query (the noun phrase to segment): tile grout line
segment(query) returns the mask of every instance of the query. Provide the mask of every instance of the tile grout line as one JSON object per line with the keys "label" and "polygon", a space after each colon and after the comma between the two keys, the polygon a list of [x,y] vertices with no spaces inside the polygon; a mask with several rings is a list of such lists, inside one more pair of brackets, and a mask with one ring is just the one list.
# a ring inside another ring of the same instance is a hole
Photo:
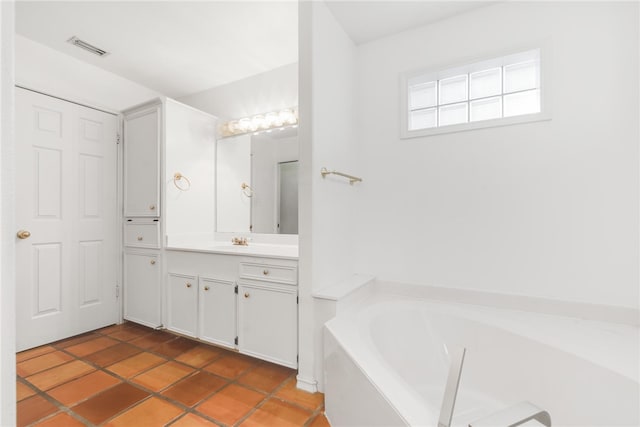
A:
{"label": "tile grout line", "polygon": [[[191,340],[190,338],[164,331],[160,331],[172,336],[167,339],[154,343],[148,348],[141,347],[131,342],[143,339],[156,332],[152,329],[138,337],[126,339],[110,336],[126,329],[144,331],[145,327],[140,327],[134,324],[130,326],[125,323],[124,326],[114,325],[54,343],[49,344],[53,350],[21,361],[22,362],[56,351],[60,351],[73,358],[59,366],[78,360],[92,367],[93,371],[56,385],[47,391],[40,390],[23,377],[18,378],[55,405],[58,410],[34,422],[39,423],[64,412],[88,425],[93,425],[75,412],[72,408],[122,383],[126,383],[148,394],[147,396],[101,422],[105,424],[153,397],[158,398],[179,408],[183,411],[164,425],[172,425],[190,413],[225,427],[226,424],[195,409],[204,402],[233,384],[264,395],[263,399],[256,404],[233,425],[239,425],[248,419],[268,401],[273,398],[309,413],[304,425],[308,425],[324,411],[324,403],[313,409],[275,395],[295,378],[295,369],[270,392],[239,382],[242,378],[262,366],[279,365],[253,358],[232,350],[196,340],[192,340],[196,344],[192,347],[172,357],[163,353],[157,352],[157,348],[167,343],[181,339]],[[121,381],[79,401],[73,403],[73,407],[67,407],[48,395],[48,391],[88,375],[96,371],[100,371]],[[168,397],[162,394],[179,383],[201,372],[223,380],[225,384],[221,387],[206,394],[190,407],[177,400]],[[133,381],[133,379],[169,362],[173,362],[193,370],[194,371],[174,381],[157,391],[151,390]],[[241,355],[257,362],[233,378],[227,378],[204,369],[223,358],[233,355]],[[147,353],[162,358],[164,361],[137,372],[129,378],[123,377],[107,368],[142,353]],[[119,344],[131,345],[140,351],[109,364],[108,366],[101,366],[84,358]],[[195,366],[175,359],[200,345],[209,346],[221,351],[220,353],[200,366]],[[79,356],[70,352],[66,349],[102,337],[106,337],[118,342],[86,355]],[[80,337],[87,338],[71,345],[59,346],[69,340],[76,340]],[[112,329],[111,334],[101,329]]]}
{"label": "tile grout line", "polygon": [[[169,421],[171,424],[188,413],[194,413],[201,415],[194,408],[190,408],[178,401],[167,397],[160,393],[165,391],[179,382],[202,371],[202,368],[223,357],[222,353],[209,361],[201,368],[175,360],[176,356],[168,360],[169,356],[153,351],[153,348],[180,338],[179,336],[175,336],[166,341],[158,343],[150,348],[143,348],[131,343],[131,341],[135,341],[151,334],[156,331],[152,331],[147,334],[140,337],[132,338],[127,341],[117,338],[113,338],[142,350],[137,354],[146,353],[162,357],[166,361],[160,364],[152,366],[137,373],[133,376],[129,378],[123,377],[114,372],[107,369],[108,367],[127,359],[126,357],[107,366],[102,367],[94,364],[99,369],[119,379],[123,382],[149,393],[149,396],[133,404],[103,421],[102,424],[107,423],[120,415],[150,399],[152,397],[160,398],[165,401],[178,407],[183,411],[182,415]],[[140,384],[133,381],[134,378],[162,365],[172,361],[195,370],[190,374],[181,378],[156,392],[147,388]],[[206,398],[211,396],[226,387],[226,385],[219,389],[211,392]],[[208,374],[216,377],[223,378],[211,373]],[[188,350],[178,355],[185,354]],[[215,421],[217,425],[220,422]],[[129,357],[134,357],[134,354]]]}
{"label": "tile grout line", "polygon": [[[107,366],[103,367],[85,359],[81,356],[78,356],[70,352],[65,349],[73,346],[58,347],[55,342],[50,345],[57,351],[61,351],[77,360],[87,363],[99,370],[104,372],[109,375],[114,376],[122,382],[127,383],[146,392],[150,392],[149,396],[125,408],[121,411],[104,420],[101,425],[109,422],[125,412],[149,399],[154,396],[159,397],[163,400],[175,405],[183,409],[183,413],[194,413],[194,415],[204,416],[211,421],[224,426],[227,425],[195,410],[196,406],[215,394],[219,392],[230,384],[229,379],[219,376],[207,371],[204,371],[204,367],[208,366],[218,360],[226,356],[221,352],[219,355],[208,361],[203,366],[199,367],[194,366],[175,360],[175,357],[169,360],[166,355],[152,351],[152,348],[158,347],[164,343],[172,341],[179,338],[177,336],[166,341],[157,343],[157,345],[146,349],[131,343],[131,342],[149,335],[156,331],[152,331],[140,337],[132,338],[128,341],[123,340],[116,337],[110,337],[109,334],[103,334],[95,330],[94,333],[109,337],[123,343],[131,345],[141,350],[139,353],[129,356],[131,357],[144,352],[162,357],[165,362],[152,366],[137,373],[130,378],[123,377],[114,372],[107,369],[108,367],[127,359],[126,357]],[[221,378],[228,382],[222,387],[212,392],[195,404],[193,408],[188,407],[180,402],[169,398],[159,393],[164,391],[179,382],[199,372],[204,372],[215,377]],[[195,370],[192,374],[182,378],[160,390],[156,392],[132,381],[136,377],[145,373],[169,361],[173,361],[182,365],[186,366]],[[74,402],[73,407],[77,406],[81,403],[86,401],[95,396],[118,385],[118,383],[105,389],[78,402]],[[63,405],[56,400],[52,398],[50,398],[61,408],[65,408],[82,418],[80,415],[73,411],[72,407],[67,407]],[[84,376],[83,376],[61,383],[51,388],[50,390],[68,383]],[[259,363],[252,368],[242,373],[244,374],[253,369],[257,368],[260,364]],[[50,417],[50,416],[35,421],[34,423],[40,422]],[[116,345],[116,344],[97,351],[91,354],[107,349]],[[49,397],[48,392],[43,390],[42,393],[47,395],[43,397]],[[85,342],[98,338],[94,337],[86,340]],[[55,412],[51,417],[59,412]],[[225,352],[230,350],[223,349]],[[39,391],[38,387],[33,386]],[[172,419],[170,422],[176,421]],[[64,364],[73,361],[71,360]],[[85,374],[89,375],[90,373]]]}

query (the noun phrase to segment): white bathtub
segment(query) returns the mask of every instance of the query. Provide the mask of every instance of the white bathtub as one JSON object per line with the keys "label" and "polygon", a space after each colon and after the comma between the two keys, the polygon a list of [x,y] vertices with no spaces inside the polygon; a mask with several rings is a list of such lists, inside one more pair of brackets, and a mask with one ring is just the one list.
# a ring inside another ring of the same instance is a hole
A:
{"label": "white bathtub", "polygon": [[452,425],[465,427],[472,421],[526,399],[549,412],[554,426],[640,426],[639,342],[638,327],[633,326],[479,306],[422,300],[390,295],[377,295],[328,322],[325,329],[325,397],[327,418],[335,426],[436,426],[448,371],[448,350],[463,345],[467,351]]}

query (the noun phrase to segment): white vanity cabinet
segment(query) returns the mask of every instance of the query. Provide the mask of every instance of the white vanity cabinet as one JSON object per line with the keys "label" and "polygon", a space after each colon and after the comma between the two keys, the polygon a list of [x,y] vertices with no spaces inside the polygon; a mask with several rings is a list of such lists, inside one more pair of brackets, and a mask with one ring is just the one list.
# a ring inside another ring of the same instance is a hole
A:
{"label": "white vanity cabinet", "polygon": [[125,281],[124,292],[124,318],[153,328],[161,326],[161,280],[160,253],[156,251],[137,250],[127,248],[124,255],[124,277]]}
{"label": "white vanity cabinet", "polygon": [[237,257],[204,253],[166,250],[166,259],[168,283],[166,329],[224,346],[231,347],[235,346],[236,328],[236,299]]}
{"label": "white vanity cabinet", "polygon": [[161,128],[162,124],[161,109],[161,104],[159,101],[124,113],[124,153],[123,157],[124,173],[124,217],[160,217],[160,172]]}
{"label": "white vanity cabinet", "polygon": [[205,341],[232,348],[235,347],[237,334],[236,329],[236,292],[237,288],[234,281],[200,277],[199,282],[200,289],[198,311],[199,338]]}
{"label": "white vanity cabinet", "polygon": [[197,326],[198,318],[197,314],[198,294],[198,278],[194,276],[171,273],[169,273],[167,282],[168,288],[167,310],[168,312],[167,327],[171,330],[192,337],[197,337]]}
{"label": "white vanity cabinet", "polygon": [[238,297],[238,348],[239,352],[293,368],[297,367],[297,288],[290,286],[281,286],[262,284],[252,284],[240,282]]}
{"label": "white vanity cabinet", "polygon": [[278,259],[171,250],[166,250],[168,291],[167,300],[167,329],[226,347],[238,349],[242,353],[293,368],[297,368],[297,260]]}

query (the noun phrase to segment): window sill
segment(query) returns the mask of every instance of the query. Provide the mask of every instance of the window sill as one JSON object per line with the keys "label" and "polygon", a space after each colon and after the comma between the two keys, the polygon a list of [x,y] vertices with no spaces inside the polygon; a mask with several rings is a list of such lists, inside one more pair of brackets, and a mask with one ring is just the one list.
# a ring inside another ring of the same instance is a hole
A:
{"label": "window sill", "polygon": [[400,139],[407,139],[425,137],[453,133],[462,132],[479,129],[507,126],[518,124],[552,120],[551,114],[547,113],[536,113],[531,114],[504,118],[452,125],[411,131],[402,129]]}

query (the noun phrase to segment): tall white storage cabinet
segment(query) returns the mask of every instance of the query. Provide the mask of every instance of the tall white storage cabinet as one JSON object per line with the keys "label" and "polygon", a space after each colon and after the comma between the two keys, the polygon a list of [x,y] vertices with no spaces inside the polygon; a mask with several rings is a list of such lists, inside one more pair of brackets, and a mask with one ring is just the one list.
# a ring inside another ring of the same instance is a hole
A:
{"label": "tall white storage cabinet", "polygon": [[170,314],[168,302],[163,296],[168,294],[171,298],[188,299],[198,290],[196,281],[174,276],[166,287],[163,282],[166,277],[163,256],[167,235],[176,236],[188,233],[213,233],[215,229],[215,142],[216,118],[167,98],[161,98],[132,108],[124,112],[124,157],[123,161],[124,177],[124,318],[154,328],[163,326],[168,321],[180,325],[175,329],[188,335],[191,328],[189,318],[177,318]]}
{"label": "tall white storage cabinet", "polygon": [[159,327],[162,323],[162,282],[161,229],[161,185],[160,176],[161,168],[162,130],[162,102],[158,100],[124,112],[123,135],[124,197],[124,284],[123,288],[124,318],[151,327]]}
{"label": "tall white storage cabinet", "polygon": [[161,104],[152,104],[126,114],[124,124],[124,167],[125,173],[124,214],[126,218],[145,217],[156,218],[160,216],[160,153],[162,129]]}

